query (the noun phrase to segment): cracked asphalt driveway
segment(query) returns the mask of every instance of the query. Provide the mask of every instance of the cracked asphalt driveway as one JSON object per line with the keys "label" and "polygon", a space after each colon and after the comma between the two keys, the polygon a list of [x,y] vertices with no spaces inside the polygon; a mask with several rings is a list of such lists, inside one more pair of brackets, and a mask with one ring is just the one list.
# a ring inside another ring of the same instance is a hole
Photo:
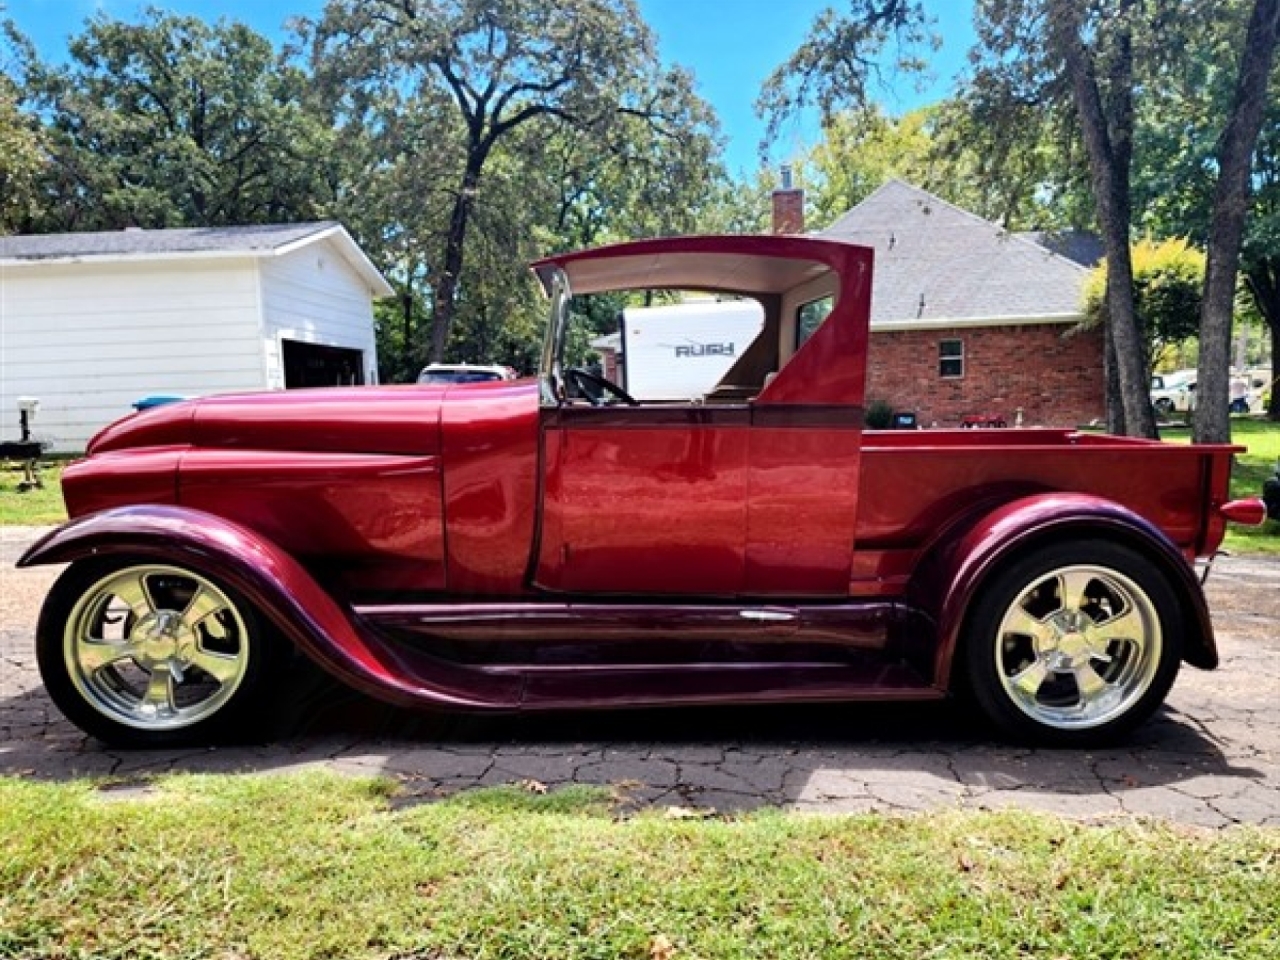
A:
{"label": "cracked asphalt driveway", "polygon": [[280,692],[268,745],[180,751],[110,752],[63,720],[40,687],[31,641],[39,605],[56,569],[15,570],[12,563],[39,530],[0,527],[0,774],[41,779],[110,775],[138,779],[168,771],[273,772],[320,765],[341,772],[387,775],[400,779],[409,797],[432,797],[479,785],[522,783],[539,790],[574,783],[610,786],[630,803],[738,810],[770,805],[808,811],[915,811],[954,807],[1037,809],[1080,818],[1151,816],[1212,828],[1241,823],[1280,825],[1280,558],[1220,558],[1208,587],[1223,663],[1214,673],[1184,668],[1165,708],[1122,746],[1100,751],[1040,751],[997,743],[952,705],[875,705],[586,713],[533,717],[483,718],[406,713],[367,700],[302,667]]}

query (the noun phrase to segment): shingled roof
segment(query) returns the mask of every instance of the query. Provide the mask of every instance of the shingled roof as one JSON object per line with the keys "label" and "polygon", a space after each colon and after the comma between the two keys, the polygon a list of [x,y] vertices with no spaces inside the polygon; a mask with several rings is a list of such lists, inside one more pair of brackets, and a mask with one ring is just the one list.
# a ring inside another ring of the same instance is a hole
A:
{"label": "shingled roof", "polygon": [[891,180],[879,188],[820,234],[874,247],[875,255],[871,327],[881,329],[912,329],[947,326],[1078,322],[1082,288],[1088,273],[1084,267],[1019,234],[1015,234],[902,181]]}
{"label": "shingled roof", "polygon": [[0,264],[15,266],[32,266],[43,263],[63,262],[279,256],[307,243],[330,240],[337,244],[346,259],[366,281],[376,296],[389,296],[394,291],[340,223],[332,220],[306,223],[167,229],[129,229],[114,231],[8,236],[0,237]]}

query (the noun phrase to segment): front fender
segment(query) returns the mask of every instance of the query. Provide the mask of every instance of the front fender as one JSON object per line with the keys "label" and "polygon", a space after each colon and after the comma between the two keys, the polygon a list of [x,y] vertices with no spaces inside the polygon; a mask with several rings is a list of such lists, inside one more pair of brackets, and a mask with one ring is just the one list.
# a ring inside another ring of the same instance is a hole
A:
{"label": "front fender", "polygon": [[1142,553],[1167,577],[1182,606],[1181,614],[1187,633],[1183,658],[1194,666],[1213,670],[1219,660],[1207,603],[1193,570],[1177,547],[1157,527],[1127,508],[1107,500],[1083,494],[1049,493],[1024,497],[1001,506],[947,532],[928,550],[909,586],[909,598],[933,617],[937,625],[935,684],[946,686],[966,617],[975,596],[992,573],[1008,561],[1046,542],[1068,539],[1104,539],[1123,544]]}
{"label": "front fender", "polygon": [[185,566],[221,580],[237,590],[302,651],[341,682],[383,700],[403,705],[433,704],[456,709],[512,709],[519,704],[520,683],[514,678],[489,675],[453,666],[409,648],[391,644],[325,591],[296,559],[254,531],[207,512],[177,506],[139,505],[103,511],[71,522],[45,536],[24,553],[17,565],[22,567],[112,556],[141,557]]}

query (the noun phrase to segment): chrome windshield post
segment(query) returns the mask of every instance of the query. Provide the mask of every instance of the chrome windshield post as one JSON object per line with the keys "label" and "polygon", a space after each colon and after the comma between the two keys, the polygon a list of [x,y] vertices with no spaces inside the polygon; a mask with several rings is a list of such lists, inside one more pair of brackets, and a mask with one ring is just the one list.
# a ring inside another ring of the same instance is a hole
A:
{"label": "chrome windshield post", "polygon": [[542,406],[559,406],[564,400],[563,365],[564,345],[569,318],[572,293],[567,275],[557,267],[550,280],[551,311],[544,341],[539,380],[540,386],[540,401]]}

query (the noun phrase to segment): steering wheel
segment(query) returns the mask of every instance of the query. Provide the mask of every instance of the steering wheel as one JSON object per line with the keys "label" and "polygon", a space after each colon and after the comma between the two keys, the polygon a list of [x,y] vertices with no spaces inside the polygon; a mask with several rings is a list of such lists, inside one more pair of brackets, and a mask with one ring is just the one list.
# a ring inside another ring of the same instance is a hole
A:
{"label": "steering wheel", "polygon": [[606,394],[621,402],[631,406],[639,405],[637,401],[616,384],[581,367],[569,367],[564,372],[565,380],[573,385],[578,393],[585,397],[594,407],[604,405]]}

